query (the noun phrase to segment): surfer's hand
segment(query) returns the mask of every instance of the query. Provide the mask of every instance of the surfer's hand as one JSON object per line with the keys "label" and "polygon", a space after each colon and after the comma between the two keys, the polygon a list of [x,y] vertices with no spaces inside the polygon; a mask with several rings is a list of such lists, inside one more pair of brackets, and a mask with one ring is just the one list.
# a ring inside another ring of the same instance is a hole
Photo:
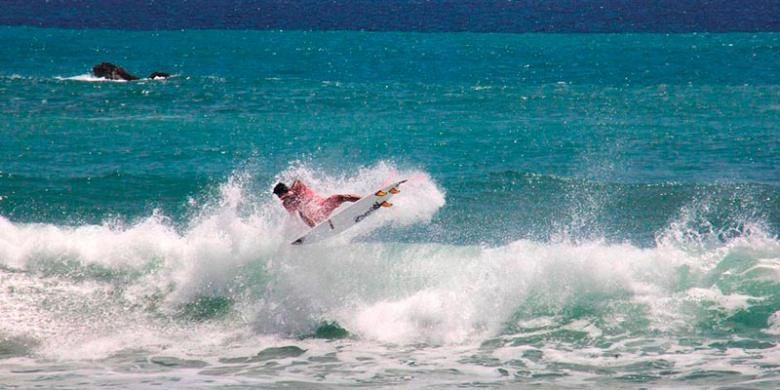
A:
{"label": "surfer's hand", "polygon": [[299,210],[299,214],[301,218],[308,226],[313,227],[316,225],[316,222],[309,218],[301,212]]}

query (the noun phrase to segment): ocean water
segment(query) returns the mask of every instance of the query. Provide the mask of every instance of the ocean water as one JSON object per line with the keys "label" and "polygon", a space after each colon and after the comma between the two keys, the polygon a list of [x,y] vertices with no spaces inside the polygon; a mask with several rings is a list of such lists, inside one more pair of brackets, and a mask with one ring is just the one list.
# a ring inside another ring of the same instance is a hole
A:
{"label": "ocean water", "polygon": [[[510,34],[200,30],[166,31],[72,30],[4,27],[0,29],[0,387],[249,387],[284,388],[401,387],[424,388],[533,386],[556,388],[715,387],[772,388],[780,385],[780,36],[776,33],[674,34]],[[393,179],[409,178],[389,207],[339,237],[319,245],[292,247],[288,242],[307,228],[286,213],[269,193],[275,182],[299,178],[323,194],[341,192],[368,193]],[[159,70],[174,74],[169,80],[110,82],[88,76],[93,64],[111,61],[140,76]]]}

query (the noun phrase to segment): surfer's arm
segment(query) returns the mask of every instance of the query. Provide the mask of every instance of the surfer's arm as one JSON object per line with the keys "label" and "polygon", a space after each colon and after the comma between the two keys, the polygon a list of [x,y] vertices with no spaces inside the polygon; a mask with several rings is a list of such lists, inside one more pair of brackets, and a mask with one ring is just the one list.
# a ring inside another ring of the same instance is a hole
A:
{"label": "surfer's arm", "polygon": [[296,179],[292,184],[289,189],[293,192],[300,194],[306,193],[309,188],[301,181]]}
{"label": "surfer's arm", "polygon": [[308,226],[313,227],[317,224],[312,220],[307,217],[301,212],[299,211],[298,213],[301,218]]}

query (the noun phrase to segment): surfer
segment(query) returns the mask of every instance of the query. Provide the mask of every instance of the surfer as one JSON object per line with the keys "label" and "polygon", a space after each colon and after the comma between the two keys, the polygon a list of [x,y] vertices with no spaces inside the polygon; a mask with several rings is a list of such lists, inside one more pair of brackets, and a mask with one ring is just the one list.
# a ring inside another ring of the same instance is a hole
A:
{"label": "surfer", "polygon": [[273,193],[281,199],[283,207],[291,213],[297,213],[306,224],[313,228],[318,223],[325,219],[337,208],[345,202],[355,202],[360,199],[360,196],[349,194],[337,194],[326,198],[322,198],[311,189],[299,180],[295,180],[290,187],[280,182],[273,188]]}

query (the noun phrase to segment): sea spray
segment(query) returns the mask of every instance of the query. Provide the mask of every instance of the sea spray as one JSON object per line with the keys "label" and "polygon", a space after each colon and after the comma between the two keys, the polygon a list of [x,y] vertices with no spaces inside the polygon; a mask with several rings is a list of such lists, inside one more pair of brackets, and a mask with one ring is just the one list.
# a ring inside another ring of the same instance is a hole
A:
{"label": "sea spray", "polygon": [[[289,231],[300,229],[269,194],[247,194],[251,177],[244,172],[235,174],[219,187],[214,198],[202,200],[200,209],[186,225],[179,227],[173,225],[171,220],[157,213],[133,223],[110,221],[100,225],[62,226],[47,224],[21,224],[0,217],[3,244],[0,248],[2,264],[8,271],[34,278],[53,279],[57,284],[92,285],[117,299],[116,303],[97,301],[96,306],[115,305],[137,311],[135,315],[175,315],[182,312],[197,316],[225,305],[251,307],[251,299],[261,299],[265,286],[252,283],[264,283],[265,267],[286,266],[286,258],[298,256],[287,245]],[[417,207],[408,207],[398,215],[399,224],[410,223],[416,218],[428,218],[443,201],[434,184],[418,173],[409,172],[420,177],[418,184],[409,187],[408,193],[424,201]],[[376,180],[376,169],[362,172],[363,178],[352,178],[353,182]],[[383,224],[365,225],[355,235],[365,234]],[[433,197],[432,203],[425,203],[425,190]],[[73,308],[75,313],[83,309]]]}

